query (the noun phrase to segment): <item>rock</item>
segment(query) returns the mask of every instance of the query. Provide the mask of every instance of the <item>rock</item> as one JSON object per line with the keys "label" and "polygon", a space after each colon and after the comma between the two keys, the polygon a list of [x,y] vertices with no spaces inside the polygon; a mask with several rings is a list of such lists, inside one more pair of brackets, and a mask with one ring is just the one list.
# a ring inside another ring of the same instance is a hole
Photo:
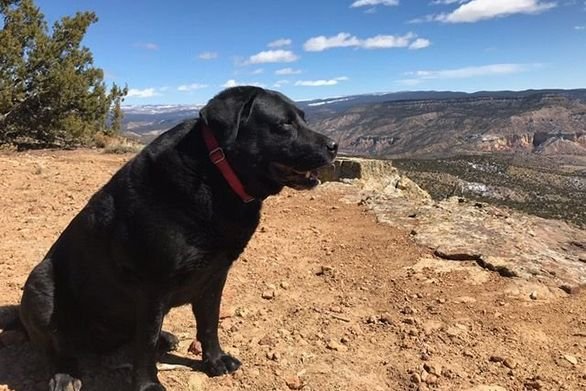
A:
{"label": "rock", "polygon": [[335,270],[334,268],[330,266],[326,266],[322,265],[315,269],[314,274],[317,276],[332,276],[335,274]]}
{"label": "rock", "polygon": [[536,291],[532,291],[529,296],[531,300],[537,300],[538,298],[537,292]]}
{"label": "rock", "polygon": [[299,376],[295,375],[291,376],[290,376],[285,379],[285,382],[289,389],[294,390],[299,390],[303,388],[305,384],[303,382],[300,378]]}
{"label": "rock", "polygon": [[207,377],[208,376],[202,373],[194,373],[189,376],[188,383],[188,390],[191,391],[202,391],[206,390]]}
{"label": "rock", "polygon": [[528,379],[524,384],[525,389],[530,390],[542,390],[543,388],[543,386],[539,379],[538,379],[532,378],[534,379]]}
{"label": "rock", "polygon": [[413,373],[410,378],[411,382],[415,384],[420,384],[422,381],[421,376],[419,374],[415,373]]}
{"label": "rock", "polygon": [[280,286],[281,288],[286,290],[289,289],[290,285],[288,282],[284,281],[280,283]]}
{"label": "rock", "polygon": [[427,362],[429,363],[424,363],[423,366],[424,370],[431,374],[435,375],[439,377],[443,374],[442,373],[443,365],[437,362]]}
{"label": "rock", "polygon": [[277,362],[280,361],[281,357],[280,353],[274,351],[270,351],[269,353],[268,351],[266,355],[267,359]]}
{"label": "rock", "polygon": [[573,365],[577,365],[578,363],[578,361],[576,357],[571,355],[563,355],[563,358],[567,361],[571,363]]}
{"label": "rock", "polygon": [[266,290],[268,291],[264,291],[261,296],[262,298],[267,300],[271,300],[275,298],[275,291],[273,290]]}
{"label": "rock", "polygon": [[258,344],[262,346],[274,346],[275,344],[275,339],[268,335],[266,335],[258,341]]}
{"label": "rock", "polygon": [[562,290],[568,294],[576,294],[580,292],[580,287],[567,284],[563,284],[565,285],[561,285],[560,288]]}
{"label": "rock", "polygon": [[426,377],[425,382],[426,383],[430,385],[434,385],[437,384],[439,379],[438,376],[437,376],[433,374],[430,374]]}
{"label": "rock", "polygon": [[456,324],[456,325],[448,327],[445,331],[448,336],[454,338],[464,336],[467,332],[468,330],[466,326],[460,324]]}
{"label": "rock", "polygon": [[404,319],[403,318],[402,322],[411,325],[417,325],[418,323],[417,319],[416,319],[412,317],[408,317]]}
{"label": "rock", "polygon": [[189,347],[187,351],[197,356],[202,354],[202,347],[200,342],[196,340],[193,340],[193,341]]}
{"label": "rock", "polygon": [[333,339],[330,339],[326,345],[326,349],[327,347],[328,349],[340,352],[344,352],[348,351],[348,347],[340,343]]}
{"label": "rock", "polygon": [[505,359],[503,357],[495,355],[493,355],[489,357],[489,361],[492,362],[502,363]]}
{"label": "rock", "polygon": [[414,308],[410,306],[407,306],[403,308],[400,312],[405,315],[412,315],[417,313],[417,310]]}
{"label": "rock", "polygon": [[517,362],[510,358],[505,358],[503,362],[503,365],[508,368],[511,369],[515,369],[517,366],[518,365]]}
{"label": "rock", "polygon": [[392,324],[392,318],[390,313],[386,312],[386,313],[381,314],[379,318],[380,322],[387,324]]}

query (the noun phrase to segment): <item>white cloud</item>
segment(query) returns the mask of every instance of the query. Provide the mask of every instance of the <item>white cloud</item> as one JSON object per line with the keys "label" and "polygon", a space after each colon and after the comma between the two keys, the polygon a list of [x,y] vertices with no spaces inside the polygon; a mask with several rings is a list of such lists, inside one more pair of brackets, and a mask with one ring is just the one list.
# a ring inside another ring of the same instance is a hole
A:
{"label": "white cloud", "polygon": [[235,86],[249,85],[261,87],[265,88],[265,85],[261,83],[255,82],[240,82],[233,79],[231,79],[227,81],[220,87],[226,88],[237,87]]}
{"label": "white cloud", "polygon": [[218,53],[216,52],[211,52],[207,51],[209,52],[203,52],[198,55],[198,58],[204,60],[210,60],[217,59],[218,57]]}
{"label": "white cloud", "polygon": [[341,47],[351,47],[360,45],[360,40],[354,36],[352,36],[348,33],[343,32],[331,37],[327,37],[323,36],[313,37],[308,40],[304,43],[304,50],[317,52],[325,50],[332,48]]}
{"label": "white cloud", "polygon": [[[304,43],[304,50],[308,51],[317,52],[333,48],[344,47],[354,47],[366,49],[374,49],[397,48],[408,47],[415,44],[415,48],[422,48],[430,45],[429,40],[423,39],[417,39],[417,35],[411,32],[402,36],[386,35],[379,35],[364,39],[360,39],[348,33],[343,32],[331,37],[320,36],[311,38]],[[426,42],[427,46],[421,46]]]}
{"label": "white cloud", "polygon": [[302,80],[295,82],[295,86],[307,86],[312,87],[327,86],[331,86],[339,84],[340,81],[344,81],[349,80],[349,78],[345,76],[341,76],[343,77],[338,77],[333,79],[325,80],[326,79],[318,80]]}
{"label": "white cloud", "polygon": [[298,69],[288,68],[282,68],[284,69],[279,69],[275,71],[275,74],[278,75],[293,75],[302,73],[302,71]]}
{"label": "white cloud", "polygon": [[435,0],[430,3],[432,5],[448,5],[456,3],[460,4],[464,3],[469,0]]}
{"label": "white cloud", "polygon": [[574,26],[574,29],[579,31],[584,30],[586,30],[586,25],[576,25],[578,26]]}
{"label": "white cloud", "polygon": [[352,3],[350,7],[353,8],[368,6],[375,6],[379,5],[388,6],[395,6],[399,4],[399,0],[357,0]]}
{"label": "white cloud", "polygon": [[278,49],[280,50],[273,50],[263,51],[256,54],[252,56],[247,60],[245,64],[250,64],[273,63],[283,63],[293,62],[297,60],[298,56],[291,51]]}
{"label": "white cloud", "polygon": [[193,83],[192,84],[182,85],[180,85],[177,89],[178,91],[187,92],[196,90],[201,89],[207,88],[209,86],[205,84]]}
{"label": "white cloud", "polygon": [[368,38],[360,42],[360,47],[367,49],[393,48],[400,47],[406,47],[410,45],[411,40],[415,38],[415,34],[409,33],[403,36],[382,35],[378,35],[374,37]]}
{"label": "white cloud", "polygon": [[286,85],[290,83],[290,81],[288,80],[278,80],[278,81],[274,83],[273,87],[276,88],[280,88],[284,85]]}
{"label": "white cloud", "polygon": [[251,72],[252,75],[258,75],[264,73],[264,69],[260,68],[258,68]]}
{"label": "white cloud", "polygon": [[277,39],[277,40],[270,42],[267,46],[270,48],[276,48],[280,47],[289,46],[291,45],[292,41],[291,39]]}
{"label": "white cloud", "polygon": [[222,87],[227,88],[235,87],[239,85],[241,85],[241,83],[239,83],[235,80],[233,79],[231,79],[227,81],[222,85]]}
{"label": "white cloud", "polygon": [[155,88],[137,89],[132,88],[128,90],[127,98],[128,97],[143,98],[147,98],[157,96],[161,94],[157,93]]}
{"label": "white cloud", "polygon": [[461,79],[479,77],[516,74],[528,71],[542,65],[539,64],[493,64],[489,65],[440,70],[420,70],[413,72],[408,72],[404,75],[410,77],[399,81],[399,82],[406,85],[415,85],[427,80],[448,79]]}
{"label": "white cloud", "polygon": [[158,50],[159,48],[160,47],[156,44],[151,42],[147,43],[138,43],[134,45],[136,47],[148,50]]}
{"label": "white cloud", "polygon": [[471,0],[450,13],[445,13],[433,16],[432,19],[446,23],[471,23],[483,20],[509,16],[515,14],[537,14],[548,10],[555,7],[557,3],[541,0]]}
{"label": "white cloud", "polygon": [[412,42],[409,46],[409,49],[414,50],[416,50],[426,48],[430,46],[431,44],[431,42],[427,39],[421,38],[417,38],[416,40]]}

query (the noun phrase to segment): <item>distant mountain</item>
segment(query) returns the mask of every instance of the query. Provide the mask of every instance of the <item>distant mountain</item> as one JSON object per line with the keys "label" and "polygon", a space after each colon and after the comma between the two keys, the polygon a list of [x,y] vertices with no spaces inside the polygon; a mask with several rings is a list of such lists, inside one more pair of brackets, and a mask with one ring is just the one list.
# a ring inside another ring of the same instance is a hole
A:
{"label": "distant mountain", "polygon": [[[586,154],[586,89],[562,90],[545,90],[505,91],[483,91],[472,93],[445,91],[413,91],[345,96],[296,102],[306,113],[308,121],[320,131],[340,141],[342,151],[350,154],[386,157],[420,156],[429,157],[468,153],[503,151],[518,151],[548,154]],[[151,105],[147,106],[124,106],[124,127],[127,134],[148,142],[157,135],[188,118],[197,116],[201,106],[173,105]]]}
{"label": "distant mountain", "polygon": [[124,113],[123,122],[123,128],[126,134],[129,136],[148,142],[162,132],[169,129],[178,124],[186,119],[197,116],[201,105],[131,105],[121,107]]}
{"label": "distant mountain", "polygon": [[313,124],[316,129],[338,140],[342,151],[350,154],[385,157],[426,157],[449,156],[457,154],[488,152],[532,152],[546,154],[586,154],[586,90],[569,92],[535,92],[515,94],[478,93],[459,98],[385,101],[380,103],[371,103],[350,107],[345,110],[319,118]]}

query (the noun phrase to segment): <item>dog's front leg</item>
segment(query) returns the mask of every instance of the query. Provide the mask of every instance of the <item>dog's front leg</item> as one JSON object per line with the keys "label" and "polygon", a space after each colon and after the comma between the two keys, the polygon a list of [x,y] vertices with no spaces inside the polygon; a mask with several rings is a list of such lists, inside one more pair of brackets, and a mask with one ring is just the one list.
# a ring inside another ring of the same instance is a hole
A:
{"label": "dog's front leg", "polygon": [[161,331],[163,319],[166,312],[165,300],[151,293],[143,296],[137,304],[137,317],[133,372],[133,391],[165,391],[165,389],[160,383],[158,379],[156,366],[158,341]]}
{"label": "dog's front leg", "polygon": [[235,372],[241,365],[240,361],[224,352],[220,345],[218,335],[218,328],[221,298],[228,272],[228,267],[211,277],[205,288],[192,304],[192,308],[197,324],[197,339],[201,342],[202,348],[204,369],[209,376],[218,376]]}

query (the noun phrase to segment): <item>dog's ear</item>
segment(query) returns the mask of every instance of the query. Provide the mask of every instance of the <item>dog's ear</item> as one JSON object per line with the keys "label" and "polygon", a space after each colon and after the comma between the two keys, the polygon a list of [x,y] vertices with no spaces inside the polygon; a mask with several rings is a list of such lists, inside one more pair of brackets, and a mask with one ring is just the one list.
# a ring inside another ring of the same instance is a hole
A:
{"label": "dog's ear", "polygon": [[228,146],[236,140],[240,126],[248,120],[254,108],[255,101],[262,89],[257,87],[251,87],[244,86],[226,89],[212,99],[200,110],[199,115],[204,122],[214,133],[222,146]]}

